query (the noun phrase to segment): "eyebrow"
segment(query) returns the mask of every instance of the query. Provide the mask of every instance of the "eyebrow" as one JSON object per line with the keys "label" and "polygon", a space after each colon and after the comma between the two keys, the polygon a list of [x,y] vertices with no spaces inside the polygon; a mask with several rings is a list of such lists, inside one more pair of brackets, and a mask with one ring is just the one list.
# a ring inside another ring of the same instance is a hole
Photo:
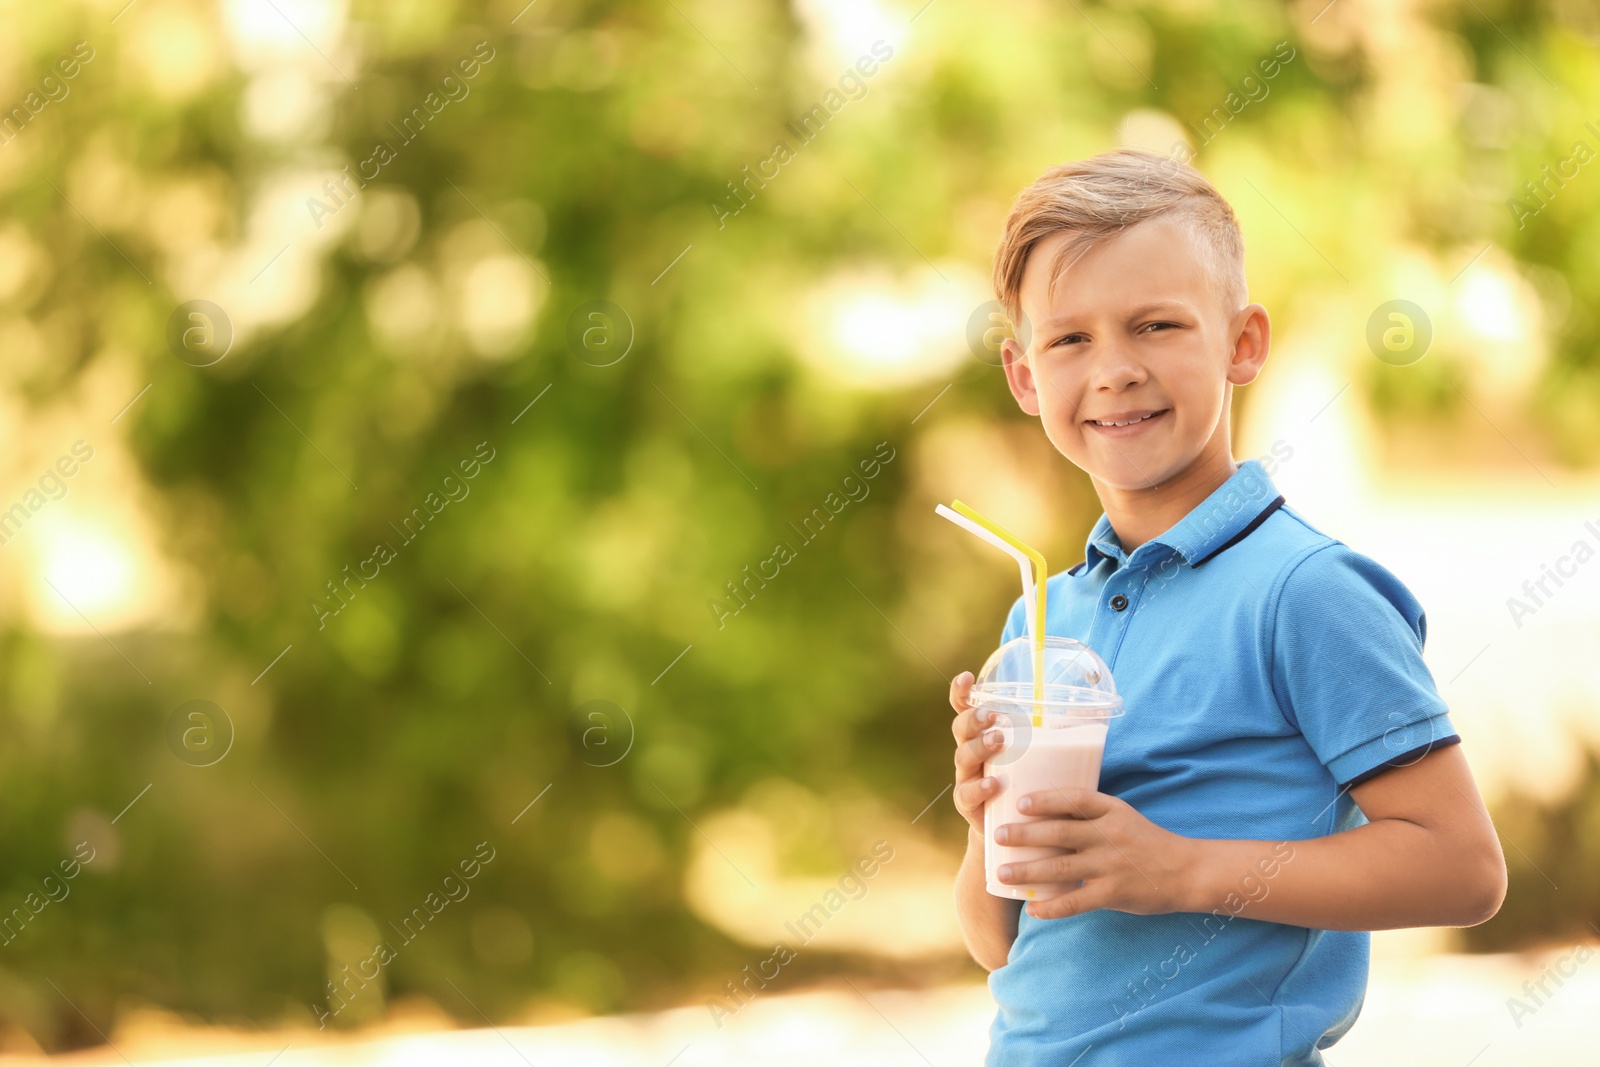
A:
{"label": "eyebrow", "polygon": [[[1136,318],[1159,311],[1192,311],[1189,304],[1176,300],[1158,300],[1145,303],[1133,309],[1127,314],[1127,318]],[[1041,328],[1047,331],[1059,328],[1074,317],[1075,313],[1069,313],[1063,316],[1046,320]]]}

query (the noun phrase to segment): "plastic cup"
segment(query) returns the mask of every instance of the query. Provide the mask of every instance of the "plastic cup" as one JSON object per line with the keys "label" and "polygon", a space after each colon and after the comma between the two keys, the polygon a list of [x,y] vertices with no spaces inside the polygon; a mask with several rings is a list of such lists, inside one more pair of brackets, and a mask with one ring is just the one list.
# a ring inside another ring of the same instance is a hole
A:
{"label": "plastic cup", "polygon": [[985,764],[985,774],[998,780],[1000,790],[985,805],[984,827],[986,888],[991,895],[1020,900],[1048,900],[1075,887],[1064,883],[1002,883],[997,876],[999,866],[1062,855],[1069,851],[1058,847],[1002,845],[994,840],[994,832],[1001,824],[1034,822],[1044,817],[1017,812],[1016,803],[1022,796],[1058,788],[1097,789],[1108,730],[1124,711],[1107,666],[1091,649],[1074,639],[1049,636],[1044,646],[1042,700],[1033,682],[1034,648],[1027,638],[1017,638],[994,652],[975,681],[970,695],[981,721],[992,711],[1000,714],[995,725],[1002,731],[1003,745]]}

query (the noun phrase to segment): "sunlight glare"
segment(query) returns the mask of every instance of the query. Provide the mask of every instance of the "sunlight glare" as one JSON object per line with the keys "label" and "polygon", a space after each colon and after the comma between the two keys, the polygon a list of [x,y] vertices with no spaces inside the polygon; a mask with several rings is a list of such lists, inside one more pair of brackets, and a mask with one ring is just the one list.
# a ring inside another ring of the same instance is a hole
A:
{"label": "sunlight glare", "polygon": [[59,519],[50,537],[41,543],[39,574],[42,584],[38,591],[39,598],[51,614],[69,623],[82,624],[79,613],[91,620],[121,614],[134,605],[138,588],[132,554],[127,546],[106,528],[77,520]]}

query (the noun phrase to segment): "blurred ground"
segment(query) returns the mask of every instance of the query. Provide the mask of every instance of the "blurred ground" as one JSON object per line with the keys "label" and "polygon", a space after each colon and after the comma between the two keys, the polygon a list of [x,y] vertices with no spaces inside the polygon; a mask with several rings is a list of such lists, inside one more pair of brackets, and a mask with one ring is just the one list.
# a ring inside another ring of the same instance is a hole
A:
{"label": "blurred ground", "polygon": [[[381,1033],[328,1044],[313,1031],[249,1036],[211,1031],[175,1030],[148,1018],[113,1036],[114,1048],[49,1058],[0,1057],[0,1065],[204,1064],[225,1067],[404,1067],[464,1062],[489,1067],[550,1063],[562,1067],[730,1067],[755,1063],[777,1067],[857,1067],[923,1064],[944,1067],[981,1063],[993,1007],[985,985],[965,982],[925,991],[878,990],[845,983],[834,990],[762,996],[717,1028],[704,1007],[688,1006],[661,1013],[595,1018],[547,1026]],[[1600,1000],[1600,950],[1580,961],[1573,946],[1527,955],[1384,956],[1381,935],[1367,1001],[1357,1026],[1325,1057],[1332,1067],[1573,1067],[1594,1063],[1594,1019]],[[1562,969],[1568,977],[1548,977],[1539,1004],[1521,987]],[[1514,997],[1530,1010],[1513,1013],[1507,999]],[[201,1047],[228,1047],[224,1054],[202,1054]]]}

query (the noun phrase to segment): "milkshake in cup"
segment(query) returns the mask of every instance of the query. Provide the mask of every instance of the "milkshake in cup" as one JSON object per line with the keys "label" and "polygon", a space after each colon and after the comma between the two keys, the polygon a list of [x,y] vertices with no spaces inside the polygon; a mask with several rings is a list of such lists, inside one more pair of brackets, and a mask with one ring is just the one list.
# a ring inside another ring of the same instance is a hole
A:
{"label": "milkshake in cup", "polygon": [[1069,638],[1045,635],[1049,570],[1043,555],[997,524],[956,499],[951,507],[937,505],[936,513],[1010,556],[1019,565],[1026,635],[1005,643],[988,658],[969,693],[981,723],[994,711],[1003,740],[1002,748],[985,763],[984,774],[998,780],[1000,792],[986,802],[984,820],[986,889],[991,895],[1022,900],[1050,900],[1076,886],[1003,884],[996,875],[1004,863],[1041,859],[1068,853],[1067,849],[1035,846],[1001,846],[993,838],[1000,825],[1037,820],[1016,811],[1016,801],[1029,793],[1069,787],[1097,789],[1108,726],[1123,710],[1107,665],[1088,646]]}
{"label": "milkshake in cup", "polygon": [[[1002,748],[986,762],[984,772],[998,781],[1000,791],[985,804],[984,827],[986,888],[991,895],[1022,900],[1049,900],[1075,887],[1065,883],[1036,885],[1003,883],[996,877],[1000,865],[1064,855],[1068,850],[1054,847],[1001,845],[993,839],[998,826],[1039,819],[1016,811],[1016,801],[1023,796],[1056,788],[1097,789],[1108,727],[1124,711],[1107,666],[1088,646],[1067,637],[1045,636],[1041,657],[1032,638],[1020,637],[1006,643],[991,655],[974,682],[970,698],[982,722],[991,711],[999,713],[995,726],[1002,731]],[[1041,664],[1042,687],[1034,683],[1035,662]]]}

